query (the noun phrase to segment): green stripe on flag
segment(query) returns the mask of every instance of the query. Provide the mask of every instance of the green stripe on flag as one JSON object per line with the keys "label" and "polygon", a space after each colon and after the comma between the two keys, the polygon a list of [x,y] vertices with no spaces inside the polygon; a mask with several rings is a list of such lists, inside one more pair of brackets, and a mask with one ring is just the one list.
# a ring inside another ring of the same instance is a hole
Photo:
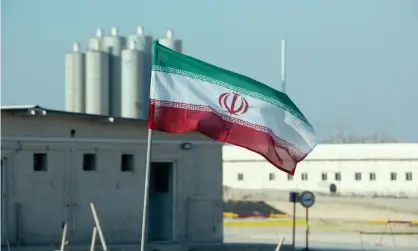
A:
{"label": "green stripe on flag", "polygon": [[161,45],[156,41],[154,41],[153,66],[152,70],[175,74],[197,79],[227,88],[233,91],[247,95],[264,101],[272,104],[286,110],[303,121],[313,130],[311,125],[302,113],[286,94],[278,91],[262,83],[250,78],[219,67],[215,66],[194,58],[177,52]]}

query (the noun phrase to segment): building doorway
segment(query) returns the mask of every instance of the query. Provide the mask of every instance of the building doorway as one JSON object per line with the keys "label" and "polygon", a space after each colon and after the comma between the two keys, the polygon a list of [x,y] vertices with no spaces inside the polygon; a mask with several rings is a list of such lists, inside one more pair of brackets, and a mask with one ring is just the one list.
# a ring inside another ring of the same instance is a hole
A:
{"label": "building doorway", "polygon": [[6,244],[6,234],[7,236],[6,227],[6,219],[5,215],[6,203],[5,199],[6,189],[6,159],[1,157],[0,181],[0,194],[1,198],[0,203],[1,203],[0,208],[0,224],[1,242],[1,246],[7,245]]}
{"label": "building doorway", "polygon": [[174,206],[175,202],[174,195],[174,166],[173,162],[152,162],[150,169],[149,197],[148,220],[148,241],[169,241],[173,240],[174,232]]}

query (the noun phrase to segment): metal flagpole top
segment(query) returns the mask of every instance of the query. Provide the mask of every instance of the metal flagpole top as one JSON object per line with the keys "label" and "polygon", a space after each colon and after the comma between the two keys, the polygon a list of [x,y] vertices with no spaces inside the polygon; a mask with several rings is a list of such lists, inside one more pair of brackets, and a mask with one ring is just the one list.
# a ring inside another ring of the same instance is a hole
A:
{"label": "metal flagpole top", "polygon": [[282,39],[281,42],[281,84],[282,92],[286,93],[287,92],[286,79],[286,40]]}

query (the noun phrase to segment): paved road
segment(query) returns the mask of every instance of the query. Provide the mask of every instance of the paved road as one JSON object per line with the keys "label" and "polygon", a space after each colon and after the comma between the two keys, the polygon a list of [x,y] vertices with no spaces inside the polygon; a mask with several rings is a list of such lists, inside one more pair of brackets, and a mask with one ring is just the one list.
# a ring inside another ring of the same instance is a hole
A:
{"label": "paved road", "polygon": [[[361,235],[357,233],[352,233],[339,231],[321,230],[317,230],[310,234],[310,247],[314,250],[361,250],[366,251],[370,250],[389,251],[417,251],[418,243],[418,235],[400,235],[392,236],[386,235],[382,237],[381,235]],[[285,244],[291,244],[292,240],[292,231],[291,227],[224,227],[224,242],[267,243],[277,243],[278,239],[283,236],[285,237]],[[297,227],[296,242],[297,247],[302,248],[305,246],[305,233],[303,227]]]}

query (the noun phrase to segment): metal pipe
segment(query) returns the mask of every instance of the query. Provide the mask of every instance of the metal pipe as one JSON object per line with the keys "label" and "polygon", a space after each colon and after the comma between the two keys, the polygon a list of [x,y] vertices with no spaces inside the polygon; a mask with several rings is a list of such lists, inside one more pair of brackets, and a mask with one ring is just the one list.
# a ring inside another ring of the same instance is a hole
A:
{"label": "metal pipe", "polygon": [[90,205],[93,216],[95,223],[95,225],[97,229],[103,250],[105,251],[109,250],[107,248],[107,245],[102,230],[98,217],[95,207],[93,203],[90,203]]}
{"label": "metal pipe", "polygon": [[95,247],[96,240],[97,236],[97,229],[95,226],[93,229],[92,238],[91,242],[90,251],[94,251]]}

